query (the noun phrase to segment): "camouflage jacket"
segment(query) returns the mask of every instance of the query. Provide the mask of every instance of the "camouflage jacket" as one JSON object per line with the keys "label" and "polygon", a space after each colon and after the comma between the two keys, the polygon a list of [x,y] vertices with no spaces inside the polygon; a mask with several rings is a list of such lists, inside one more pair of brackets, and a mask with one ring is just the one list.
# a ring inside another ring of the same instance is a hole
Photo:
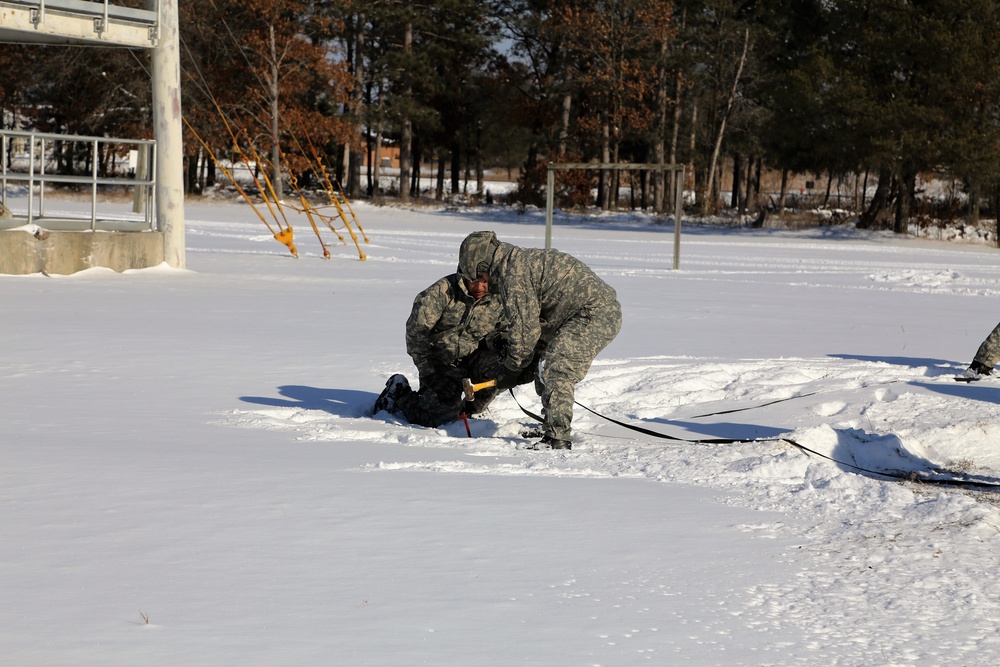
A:
{"label": "camouflage jacket", "polygon": [[534,248],[524,248],[501,242],[495,254],[490,271],[490,289],[500,294],[509,330],[506,335],[508,345],[505,366],[510,372],[517,372],[531,361],[538,341],[550,341],[562,325],[573,316],[591,310],[598,310],[617,302],[616,292],[581,261],[560,251]]}
{"label": "camouflage jacket", "polygon": [[455,273],[441,279],[417,295],[406,323],[406,348],[421,376],[433,373],[436,365],[454,366],[458,361],[475,351],[480,343],[500,330],[501,326],[502,312],[500,301],[494,294],[488,294],[477,301],[468,292],[464,283]]}

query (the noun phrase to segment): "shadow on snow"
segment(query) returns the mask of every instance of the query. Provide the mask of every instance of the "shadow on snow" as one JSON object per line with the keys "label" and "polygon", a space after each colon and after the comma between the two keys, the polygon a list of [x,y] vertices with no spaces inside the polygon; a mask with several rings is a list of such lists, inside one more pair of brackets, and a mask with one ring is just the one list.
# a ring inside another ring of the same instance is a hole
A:
{"label": "shadow on snow", "polygon": [[927,368],[930,376],[954,375],[964,370],[965,365],[953,361],[933,358],[921,358],[897,356],[879,356],[848,354],[828,354],[827,357],[846,360],[854,360],[875,363],[881,363],[912,368]]}
{"label": "shadow on snow", "polygon": [[277,387],[279,394],[285,398],[249,396],[241,396],[239,400],[252,404],[276,407],[296,408],[306,410],[320,410],[339,417],[350,418],[369,416],[369,412],[378,395],[372,392],[341,389],[321,388],[299,385],[285,385]]}

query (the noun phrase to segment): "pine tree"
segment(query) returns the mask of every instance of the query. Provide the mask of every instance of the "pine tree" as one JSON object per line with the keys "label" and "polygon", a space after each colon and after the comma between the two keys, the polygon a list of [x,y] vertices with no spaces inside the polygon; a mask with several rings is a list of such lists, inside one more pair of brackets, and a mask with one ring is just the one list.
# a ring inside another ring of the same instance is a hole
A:
{"label": "pine tree", "polygon": [[[271,166],[271,180],[280,198],[283,188],[283,156],[287,154],[299,161],[292,168],[304,169],[306,157],[296,153],[296,146],[308,140],[320,146],[330,142],[342,143],[354,136],[353,124],[338,113],[349,97],[353,82],[345,63],[329,58],[329,48],[309,35],[330,34],[327,16],[313,12],[313,4],[306,0],[193,0],[183,9],[195,17],[181,36],[189,48],[185,49],[189,89],[198,95],[191,97],[210,118],[213,112],[227,121],[233,134],[217,139],[222,142],[248,141]],[[223,57],[213,53],[212,49],[219,49]],[[188,41],[188,30],[194,33]]]}

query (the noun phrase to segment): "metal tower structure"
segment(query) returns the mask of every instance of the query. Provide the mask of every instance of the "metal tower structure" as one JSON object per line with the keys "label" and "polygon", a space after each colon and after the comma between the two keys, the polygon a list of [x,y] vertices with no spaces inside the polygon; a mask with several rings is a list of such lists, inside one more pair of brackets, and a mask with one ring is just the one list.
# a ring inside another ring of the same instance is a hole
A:
{"label": "metal tower structure", "polygon": [[[117,4],[110,1],[66,0],[0,0],[0,42],[105,46],[149,49],[151,53],[151,72],[156,171],[155,197],[157,229],[163,236],[163,260],[171,266],[185,266],[182,126],[180,85],[178,0],[122,0]],[[146,5],[141,8],[125,6],[129,4]]]}

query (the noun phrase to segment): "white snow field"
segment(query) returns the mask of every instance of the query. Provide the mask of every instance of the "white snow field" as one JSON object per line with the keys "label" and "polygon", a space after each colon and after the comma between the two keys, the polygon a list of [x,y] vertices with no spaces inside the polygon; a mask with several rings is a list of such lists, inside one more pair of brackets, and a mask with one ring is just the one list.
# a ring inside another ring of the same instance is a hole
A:
{"label": "white snow field", "polygon": [[[354,207],[368,236],[366,261],[335,239],[327,262],[304,220],[294,219],[300,260],[288,255],[245,204],[191,201],[187,208],[187,269],[91,270],[70,276],[0,276],[0,508],[0,664],[15,666],[262,666],[994,665],[1000,662],[1000,487],[1000,379],[965,385],[953,381],[1000,318],[1000,251],[842,228],[784,231],[684,226],[679,271],[671,270],[672,226],[636,216],[557,217],[553,245],[584,260],[619,292],[625,325],[576,390],[579,403],[614,419],[686,440],[737,439],[742,443],[708,444],[658,438],[625,429],[577,407],[573,451],[533,451],[519,433],[531,421],[505,393],[484,418],[436,429],[417,428],[368,410],[391,372],[416,373],[404,350],[403,326],[415,294],[456,267],[459,242],[471,231],[493,229],[504,242],[544,246],[543,215],[494,209],[448,210]],[[939,478],[958,473],[986,484],[978,488],[900,481],[874,472]],[[540,409],[530,384],[515,393],[528,410]],[[78,204],[48,200],[49,214]]]}

